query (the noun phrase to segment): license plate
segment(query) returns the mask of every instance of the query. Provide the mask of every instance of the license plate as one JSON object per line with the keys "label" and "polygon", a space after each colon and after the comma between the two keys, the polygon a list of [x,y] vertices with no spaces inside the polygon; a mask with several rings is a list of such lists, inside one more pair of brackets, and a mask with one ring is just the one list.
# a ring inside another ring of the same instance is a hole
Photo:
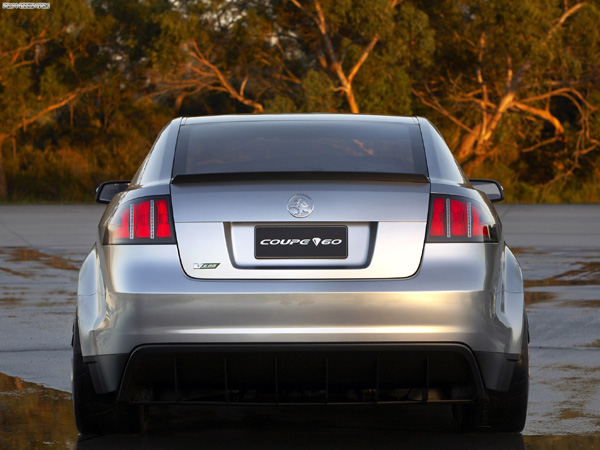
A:
{"label": "license plate", "polygon": [[346,226],[255,226],[255,258],[260,259],[345,259],[348,255],[348,230]]}

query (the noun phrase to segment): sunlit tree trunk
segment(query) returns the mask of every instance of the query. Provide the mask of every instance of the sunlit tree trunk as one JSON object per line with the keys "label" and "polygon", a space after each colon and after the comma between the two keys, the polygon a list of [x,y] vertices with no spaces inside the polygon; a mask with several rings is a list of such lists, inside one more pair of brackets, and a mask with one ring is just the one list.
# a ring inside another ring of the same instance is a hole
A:
{"label": "sunlit tree trunk", "polygon": [[[381,38],[377,32],[364,48],[362,54],[352,67],[349,72],[345,72],[342,65],[343,57],[334,47],[328,23],[319,0],[313,0],[313,5],[315,9],[315,13],[313,13],[304,6],[300,0],[291,0],[293,4],[305,13],[317,27],[321,36],[324,48],[329,64],[324,60],[321,62],[325,70],[329,69],[333,76],[337,78],[340,86],[336,90],[343,92],[346,98],[351,112],[356,114],[360,112],[353,88],[353,81],[362,66],[369,56],[375,46]],[[395,7],[402,1],[400,0],[389,0],[385,13],[390,14]]]}
{"label": "sunlit tree trunk", "polygon": [[[554,127],[554,138],[548,142],[555,142],[564,138],[565,130],[560,120],[552,114],[547,103],[545,108],[534,107],[530,104],[556,95],[568,98],[576,104],[580,103],[588,107],[582,96],[573,86],[556,89],[540,96],[538,92],[532,93],[527,91],[532,87],[526,83],[526,77],[536,68],[531,57],[525,59],[513,73],[511,54],[506,56],[505,78],[501,79],[493,73],[487,80],[483,70],[484,53],[488,58],[490,51],[485,30],[478,38],[478,45],[471,41],[472,48],[477,45],[478,59],[476,69],[477,88],[473,90],[473,85],[468,84],[461,90],[456,89],[459,85],[462,74],[449,81],[454,92],[452,97],[458,101],[450,107],[444,106],[426,83],[424,91],[413,89],[413,93],[426,105],[441,113],[464,131],[456,148],[455,155],[467,173],[495,155],[493,146],[501,121],[509,113],[516,113],[528,116],[533,120],[540,119],[547,121]],[[540,49],[547,47],[555,34],[564,24],[566,20],[582,8],[587,3],[581,2],[564,10],[551,27],[538,45]],[[475,121],[461,116],[461,106],[468,103],[476,104],[481,113]],[[494,100],[493,96],[494,92],[499,94]],[[582,106],[576,105],[581,110]],[[459,108],[454,109],[458,104]]]}

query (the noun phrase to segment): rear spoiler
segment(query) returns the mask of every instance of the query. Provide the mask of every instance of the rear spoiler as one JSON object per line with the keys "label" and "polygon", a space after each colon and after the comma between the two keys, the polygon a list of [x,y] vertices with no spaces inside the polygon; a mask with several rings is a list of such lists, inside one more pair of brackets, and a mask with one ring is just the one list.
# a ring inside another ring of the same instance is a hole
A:
{"label": "rear spoiler", "polygon": [[391,182],[422,183],[430,183],[428,176],[421,174],[389,173],[367,172],[238,172],[234,173],[192,174],[182,174],[174,176],[171,181],[172,184],[201,183],[227,182],[244,181],[287,181],[291,180],[308,181],[368,181]]}

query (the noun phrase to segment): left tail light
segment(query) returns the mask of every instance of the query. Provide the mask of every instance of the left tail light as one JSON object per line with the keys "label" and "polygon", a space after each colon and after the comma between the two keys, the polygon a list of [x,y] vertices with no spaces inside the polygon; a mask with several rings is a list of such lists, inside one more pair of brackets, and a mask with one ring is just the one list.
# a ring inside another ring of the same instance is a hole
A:
{"label": "left tail light", "polygon": [[104,244],[166,244],[175,243],[175,239],[170,202],[168,197],[139,198],[126,203],[119,207],[110,219],[104,235]]}

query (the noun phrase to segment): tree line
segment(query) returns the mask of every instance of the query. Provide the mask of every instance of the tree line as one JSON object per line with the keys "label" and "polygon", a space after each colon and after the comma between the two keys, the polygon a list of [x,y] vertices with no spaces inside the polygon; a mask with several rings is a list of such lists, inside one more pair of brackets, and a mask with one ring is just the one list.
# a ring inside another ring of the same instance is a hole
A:
{"label": "tree line", "polygon": [[0,201],[47,200],[78,201],[91,199],[95,186],[106,179],[129,179],[151,146],[156,134],[172,117],[211,114],[305,112],[335,112],[425,116],[437,125],[469,177],[499,179],[505,186],[509,201],[600,201],[600,0],[59,0],[45,10],[2,9],[0,13]]}

